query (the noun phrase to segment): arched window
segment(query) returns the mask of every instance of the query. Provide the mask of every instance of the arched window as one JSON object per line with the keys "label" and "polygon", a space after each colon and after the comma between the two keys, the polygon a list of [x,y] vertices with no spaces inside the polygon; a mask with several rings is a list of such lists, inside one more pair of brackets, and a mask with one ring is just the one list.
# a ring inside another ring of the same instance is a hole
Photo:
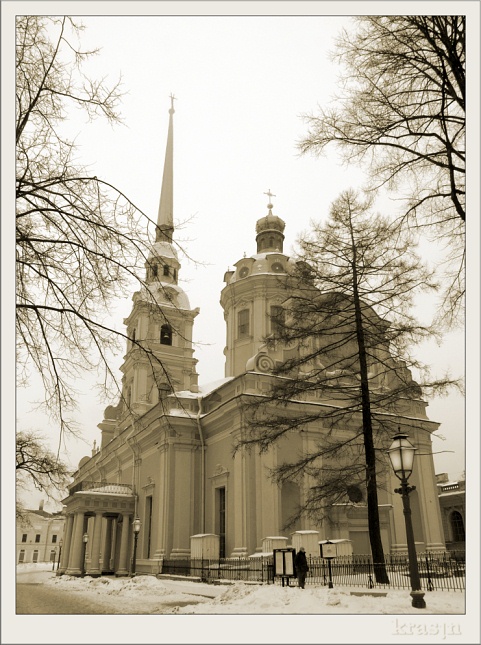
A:
{"label": "arched window", "polygon": [[158,269],[157,265],[153,265],[152,268],[152,277],[155,278],[157,277],[158,273]]}
{"label": "arched window", "polygon": [[169,276],[170,272],[169,267],[168,265],[164,265],[163,268],[163,275],[165,276]]}
{"label": "arched window", "polygon": [[238,337],[244,337],[249,335],[249,316],[250,314],[248,309],[243,309],[238,314]]}
{"label": "arched window", "polygon": [[464,522],[461,514],[457,511],[453,511],[450,518],[451,522],[451,527],[452,531],[453,541],[458,542],[465,542],[465,531]]}
{"label": "arched window", "polygon": [[172,345],[172,329],[169,324],[165,324],[161,326],[160,337],[160,343],[164,345]]}

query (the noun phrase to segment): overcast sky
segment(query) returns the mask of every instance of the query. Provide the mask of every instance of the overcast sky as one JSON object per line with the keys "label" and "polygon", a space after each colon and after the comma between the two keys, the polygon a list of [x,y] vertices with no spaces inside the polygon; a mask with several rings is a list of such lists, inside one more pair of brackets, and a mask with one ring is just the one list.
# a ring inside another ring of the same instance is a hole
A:
{"label": "overcast sky", "polygon": [[[114,184],[153,219],[157,217],[171,94],[176,94],[174,122],[174,215],[176,222],[190,221],[176,233],[191,257],[205,267],[183,259],[180,279],[193,307],[201,307],[193,330],[201,385],[224,377],[225,323],[219,301],[225,271],[245,254],[255,254],[255,222],[267,213],[267,190],[273,192],[274,213],[286,221],[285,252],[289,253],[298,235],[309,227],[310,219],[325,220],[331,203],[343,189],[361,186],[365,177],[360,169],[343,167],[333,148],[324,159],[299,155],[295,145],[307,132],[301,115],[316,112],[318,105],[326,106],[340,90],[337,84],[338,66],[328,58],[340,29],[354,27],[350,16],[188,16],[136,15],[82,15],[81,22],[87,27],[81,38],[84,49],[100,45],[102,51],[88,66],[90,76],[122,77],[125,91],[121,109],[124,125],[112,128],[100,119],[90,125],[80,112],[68,123],[77,136],[80,162],[91,165],[92,173]],[[451,451],[435,456],[435,470],[458,478],[464,470],[464,398],[456,394],[429,403],[428,417],[442,423],[439,433],[447,440],[434,439],[434,452]],[[432,364],[435,375],[448,370],[456,377],[464,373],[464,329],[447,336],[440,348],[433,344],[419,350],[422,360]],[[96,401],[87,385],[80,412],[84,441],[71,441],[68,446],[73,466],[90,451],[94,439],[100,440],[99,422],[108,403]],[[56,430],[37,413],[29,413],[29,401],[39,396],[34,387],[17,393],[17,429],[40,429],[45,435]],[[132,306],[131,294],[113,310],[120,329]],[[113,12],[118,3],[87,3],[89,13],[100,5]],[[399,205],[383,200],[383,211],[394,216]],[[146,3],[158,12],[159,3]],[[234,3],[218,3],[219,8]]]}

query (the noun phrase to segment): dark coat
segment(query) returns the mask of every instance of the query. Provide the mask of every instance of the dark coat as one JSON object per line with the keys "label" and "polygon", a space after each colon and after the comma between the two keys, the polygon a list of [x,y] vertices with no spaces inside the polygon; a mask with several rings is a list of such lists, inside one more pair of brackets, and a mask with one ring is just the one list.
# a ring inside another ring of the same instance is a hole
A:
{"label": "dark coat", "polygon": [[296,555],[294,560],[294,564],[296,572],[297,573],[307,572],[309,571],[309,567],[308,566],[305,552],[301,551],[299,551]]}

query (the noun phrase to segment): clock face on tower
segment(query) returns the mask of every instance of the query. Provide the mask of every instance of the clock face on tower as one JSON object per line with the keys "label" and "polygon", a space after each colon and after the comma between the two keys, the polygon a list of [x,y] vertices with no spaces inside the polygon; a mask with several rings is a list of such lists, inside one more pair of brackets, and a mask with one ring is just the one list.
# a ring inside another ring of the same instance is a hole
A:
{"label": "clock face on tower", "polygon": [[245,278],[249,273],[249,268],[245,266],[241,268],[239,272],[239,277],[241,278]]}
{"label": "clock face on tower", "polygon": [[272,264],[271,269],[274,272],[283,272],[284,270],[284,269],[283,265],[279,262],[276,262]]}

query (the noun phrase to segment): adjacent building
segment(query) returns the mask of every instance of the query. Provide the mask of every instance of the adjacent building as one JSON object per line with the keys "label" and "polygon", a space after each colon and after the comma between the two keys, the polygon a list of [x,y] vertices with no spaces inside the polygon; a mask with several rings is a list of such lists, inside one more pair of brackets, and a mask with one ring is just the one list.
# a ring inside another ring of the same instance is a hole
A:
{"label": "adjacent building", "polygon": [[16,560],[17,564],[28,563],[57,562],[62,544],[65,516],[63,512],[50,513],[44,510],[44,503],[40,502],[38,510],[27,510],[23,521],[17,522],[16,533]]}
{"label": "adjacent building", "polygon": [[465,501],[466,493],[464,480],[452,481],[446,473],[436,475],[437,484],[439,492],[439,498],[446,548],[451,551],[465,551],[465,521],[466,505]]}
{"label": "adjacent building", "polygon": [[[146,262],[146,282],[133,296],[132,312],[124,321],[129,340],[122,366],[122,396],[116,405],[107,407],[99,427],[101,435],[98,449],[81,461],[64,504],[67,517],[60,573],[99,575],[106,573],[128,575],[135,544],[137,572],[159,573],[164,559],[188,558],[208,544],[209,557],[245,557],[271,550],[273,546],[307,540],[317,548],[318,540],[333,539],[350,542],[353,553],[369,553],[366,496],[362,489],[347,491],[344,501],[329,509],[328,517],[316,525],[304,518],[286,530],[286,522],[314,482],[307,475],[302,482],[288,482],[279,488],[269,477],[268,472],[294,451],[308,451],[327,430],[322,418],[334,403],[318,393],[308,399],[287,402],[291,414],[301,414],[306,408],[317,410],[318,420],[301,433],[294,433],[263,454],[245,449],[233,450],[246,427],[245,401],[267,390],[273,366],[286,356],[284,347],[267,347],[265,341],[286,298],[286,285],[278,276],[287,275],[293,261],[283,250],[285,222],[274,214],[271,202],[265,216],[253,220],[252,254],[238,259],[224,277],[225,285],[219,297],[226,323],[225,374],[212,384],[200,385],[192,339],[194,321],[200,310],[192,305],[178,281],[181,268],[174,241],[173,204],[173,106],[170,110],[168,135],[155,246]],[[417,487],[411,497],[416,545],[419,551],[437,551],[445,547],[431,447],[431,435],[440,425],[428,419],[421,396],[407,401],[397,422],[420,450],[411,481]],[[381,482],[378,499],[384,552],[406,552],[405,524],[400,496],[392,492],[399,482],[389,471]],[[138,540],[134,540],[133,519],[142,521]],[[162,361],[161,370],[151,356]]]}

